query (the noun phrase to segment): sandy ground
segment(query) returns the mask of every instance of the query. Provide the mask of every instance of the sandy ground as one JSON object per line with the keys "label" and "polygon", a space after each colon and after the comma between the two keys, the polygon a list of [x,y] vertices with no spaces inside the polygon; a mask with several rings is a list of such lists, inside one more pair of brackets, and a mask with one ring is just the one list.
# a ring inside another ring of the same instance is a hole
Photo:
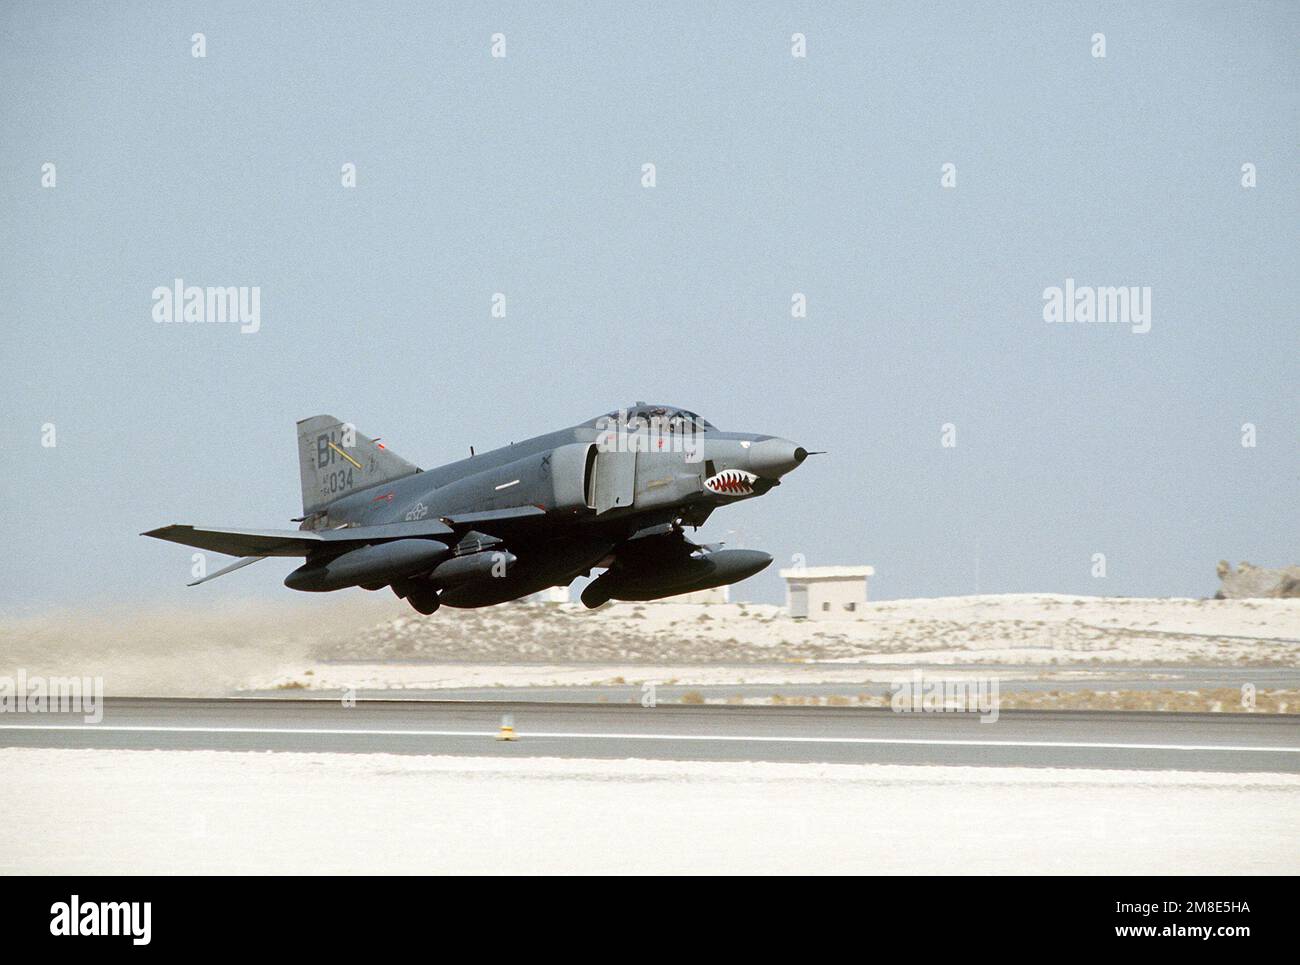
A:
{"label": "sandy ground", "polygon": [[862,621],[824,622],[791,621],[778,607],[764,605],[614,604],[593,612],[576,605],[512,605],[469,611],[447,609],[423,618],[387,593],[346,592],[325,597],[289,595],[283,600],[178,611],[72,611],[0,620],[0,674],[101,676],[106,694],[218,696],[244,690],[295,688],[429,689],[460,687],[590,684],[622,679],[690,682],[699,685],[738,683],[872,682],[877,677],[861,665],[880,664],[879,683],[895,678],[898,664],[957,670],[1002,664],[1041,667],[1046,674],[1056,666],[1300,666],[1300,601],[1093,598],[1038,594],[891,601],[869,604]]}
{"label": "sandy ground", "polygon": [[792,621],[776,606],[736,604],[706,606],[672,603],[618,603],[590,612],[579,605],[507,606],[471,611],[442,611],[430,617],[402,614],[362,634],[323,641],[312,653],[320,658],[496,662],[725,663],[783,660],[945,664],[994,663],[1115,663],[1294,664],[1300,652],[1300,599],[1247,600],[1131,599],[1022,594],[891,601],[868,604],[861,620],[829,622]]}
{"label": "sandy ground", "polygon": [[[831,665],[659,664],[649,663],[581,664],[537,663],[509,664],[443,663],[311,663],[294,675],[257,681],[263,690],[298,689],[296,683],[309,690],[330,691],[348,689],[436,690],[493,687],[552,687],[626,684],[633,688],[646,681],[662,685],[716,686],[746,684],[775,686],[806,683],[885,684],[905,674],[895,668],[869,669]],[[954,678],[979,676],[975,671],[945,672],[945,676]]]}
{"label": "sandy ground", "polygon": [[5,749],[0,757],[7,784],[5,819],[0,825],[0,871],[8,873],[440,873],[444,872],[811,873],[955,874],[984,873],[1228,874],[1295,873],[1300,864],[1300,776],[847,765],[455,758],[376,755]]}
{"label": "sandy ground", "polygon": [[392,609],[374,598],[318,598],[288,593],[283,601],[197,606],[191,609],[141,608],[60,610],[42,614],[0,617],[0,675],[16,675],[19,667],[30,675],[102,677],[107,695],[172,696],[222,696],[247,685],[251,679],[297,673],[310,661],[309,653],[331,634],[346,636],[365,632]]}

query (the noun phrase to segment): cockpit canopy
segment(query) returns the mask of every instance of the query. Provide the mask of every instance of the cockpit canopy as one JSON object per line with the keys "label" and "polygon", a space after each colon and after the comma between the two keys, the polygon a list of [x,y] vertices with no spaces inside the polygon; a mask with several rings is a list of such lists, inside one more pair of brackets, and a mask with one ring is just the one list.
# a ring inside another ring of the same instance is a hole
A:
{"label": "cockpit canopy", "polygon": [[712,430],[716,427],[696,413],[675,406],[650,404],[638,402],[598,417],[591,422],[596,428],[623,428],[669,432],[673,433]]}

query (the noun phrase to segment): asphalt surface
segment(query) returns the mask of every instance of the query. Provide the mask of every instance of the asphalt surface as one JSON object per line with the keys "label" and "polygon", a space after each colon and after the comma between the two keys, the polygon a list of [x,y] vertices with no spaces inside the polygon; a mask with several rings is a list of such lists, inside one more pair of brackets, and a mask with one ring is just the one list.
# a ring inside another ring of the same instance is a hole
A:
{"label": "asphalt surface", "polygon": [[[384,753],[474,756],[541,756],[574,758],[920,764],[1300,773],[1300,717],[1290,715],[1182,714],[1115,712],[1003,712],[995,723],[981,723],[979,716],[949,713],[899,714],[880,709],[729,706],[664,706],[386,700],[360,700],[350,707],[337,700],[110,698],[104,702],[102,722],[86,723],[80,714],[0,714],[0,747]],[[498,741],[503,720],[513,724],[516,741]]]}

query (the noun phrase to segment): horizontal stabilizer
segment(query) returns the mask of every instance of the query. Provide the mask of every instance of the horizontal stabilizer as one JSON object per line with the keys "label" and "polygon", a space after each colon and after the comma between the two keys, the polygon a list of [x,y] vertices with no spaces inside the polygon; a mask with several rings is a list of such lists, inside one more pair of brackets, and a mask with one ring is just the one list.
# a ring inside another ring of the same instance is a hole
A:
{"label": "horizontal stabilizer", "polygon": [[257,562],[268,557],[262,556],[250,556],[239,559],[235,562],[197,580],[187,584],[187,586],[196,586],[214,579]]}

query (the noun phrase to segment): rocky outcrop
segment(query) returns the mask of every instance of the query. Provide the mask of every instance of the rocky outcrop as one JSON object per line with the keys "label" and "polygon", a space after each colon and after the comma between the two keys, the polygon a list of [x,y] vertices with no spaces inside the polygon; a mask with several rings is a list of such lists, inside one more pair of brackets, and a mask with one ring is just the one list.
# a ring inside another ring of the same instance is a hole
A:
{"label": "rocky outcrop", "polygon": [[1216,570],[1222,585],[1215,595],[1216,599],[1277,598],[1300,598],[1300,566],[1290,566],[1278,569],[1257,567],[1248,562],[1241,562],[1235,571],[1227,561],[1220,561]]}

